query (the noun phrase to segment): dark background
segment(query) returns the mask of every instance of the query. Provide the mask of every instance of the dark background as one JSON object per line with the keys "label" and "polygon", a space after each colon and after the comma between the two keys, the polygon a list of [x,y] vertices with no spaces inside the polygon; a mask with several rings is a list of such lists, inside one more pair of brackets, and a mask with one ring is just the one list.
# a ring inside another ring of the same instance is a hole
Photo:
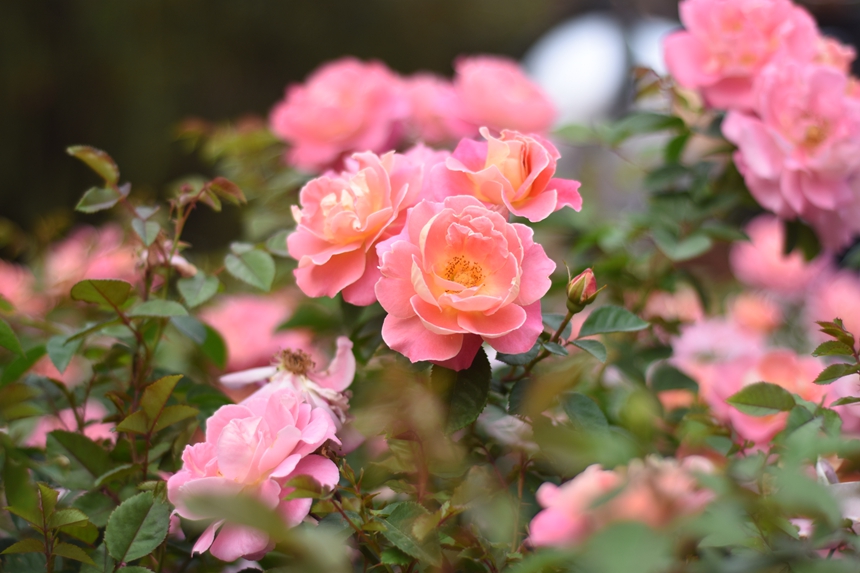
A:
{"label": "dark background", "polygon": [[[124,179],[133,183],[137,192],[159,194],[166,183],[181,175],[208,169],[174,140],[177,123],[191,116],[218,122],[249,114],[265,116],[290,82],[300,81],[321,63],[350,53],[364,59],[377,58],[403,74],[426,68],[450,76],[452,60],[461,53],[497,53],[519,58],[544,32],[563,20],[591,10],[611,11],[625,23],[646,14],[677,18],[676,4],[670,1],[532,0],[7,0],[0,3],[0,216],[24,231],[37,233],[53,219],[71,223],[70,211],[83,191],[96,182],[85,167],[63,153],[70,144],[88,144],[107,150],[118,161]],[[860,7],[850,1],[807,4],[827,32],[857,46],[860,29]],[[94,217],[77,216],[77,220],[95,221]]]}

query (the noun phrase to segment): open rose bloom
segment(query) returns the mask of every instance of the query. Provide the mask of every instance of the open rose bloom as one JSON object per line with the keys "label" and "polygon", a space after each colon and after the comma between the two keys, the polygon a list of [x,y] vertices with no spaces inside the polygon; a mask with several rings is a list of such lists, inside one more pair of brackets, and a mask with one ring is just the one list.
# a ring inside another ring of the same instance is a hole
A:
{"label": "open rose bloom", "polygon": [[500,214],[487,208],[474,197],[459,196],[446,198],[443,203],[422,202],[412,209],[403,232],[379,245],[381,278],[376,287],[376,295],[387,314],[381,334],[388,345],[414,362],[429,360],[456,370],[468,368],[483,341],[501,353],[522,353],[530,349],[543,329],[539,302],[550,286],[549,276],[556,267],[539,244],[534,243],[532,230],[524,225],[508,223]]}

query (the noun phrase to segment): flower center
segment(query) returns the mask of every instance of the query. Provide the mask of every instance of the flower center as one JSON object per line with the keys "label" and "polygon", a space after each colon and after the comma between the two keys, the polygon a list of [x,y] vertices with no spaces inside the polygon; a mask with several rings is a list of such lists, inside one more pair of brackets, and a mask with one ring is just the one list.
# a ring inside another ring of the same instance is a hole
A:
{"label": "flower center", "polygon": [[449,281],[455,282],[467,288],[475,287],[483,283],[484,276],[483,269],[480,265],[469,260],[460,255],[452,258],[448,263],[443,273],[443,277]]}
{"label": "flower center", "polygon": [[298,375],[305,375],[315,367],[315,363],[309,354],[301,350],[293,350],[288,348],[281,350],[277,356],[278,369],[285,370]]}
{"label": "flower center", "polygon": [[804,144],[808,147],[816,147],[822,143],[827,137],[827,132],[826,128],[815,124],[813,124],[806,127],[804,138]]}

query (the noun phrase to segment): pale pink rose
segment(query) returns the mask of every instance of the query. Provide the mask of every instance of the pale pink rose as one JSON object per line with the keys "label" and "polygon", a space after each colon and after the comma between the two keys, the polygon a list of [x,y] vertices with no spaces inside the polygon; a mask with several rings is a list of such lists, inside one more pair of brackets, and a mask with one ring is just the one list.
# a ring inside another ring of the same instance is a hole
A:
{"label": "pale pink rose", "polygon": [[468,368],[483,340],[499,352],[520,353],[530,349],[543,329],[539,302],[550,286],[550,275],[556,267],[540,245],[533,242],[533,231],[524,225],[508,223],[500,214],[485,207],[472,196],[448,197],[442,204],[424,201],[412,208],[403,232],[379,245],[381,279],[376,286],[376,296],[387,313],[381,334],[388,345],[414,362],[428,360],[456,370]]}
{"label": "pale pink rose", "polygon": [[[544,509],[535,516],[530,525],[529,543],[534,546],[570,547],[580,543],[597,530],[611,523],[623,521],[640,521],[654,528],[663,528],[678,518],[699,513],[714,497],[713,491],[699,486],[695,473],[711,473],[714,465],[704,457],[691,456],[680,462],[670,459],[662,460],[652,457],[645,460],[633,460],[628,467],[613,471],[605,471],[598,465],[593,465],[573,479],[559,486],[549,483],[542,484],[537,492],[537,501]],[[601,503],[601,498],[610,497]],[[615,491],[619,492],[613,496],[609,495]]]}
{"label": "pale pink rose", "polygon": [[308,350],[311,346],[311,335],[305,331],[276,331],[277,327],[289,319],[294,307],[293,299],[287,292],[266,296],[246,294],[232,295],[221,297],[215,304],[204,309],[200,314],[200,319],[219,332],[224,340],[227,350],[227,362],[225,370],[231,372],[269,365],[273,357],[281,350],[287,348]]}
{"label": "pale pink rose", "polygon": [[554,178],[559,152],[552,143],[537,135],[526,135],[513,131],[504,130],[499,138],[493,137],[484,126],[480,131],[486,142],[463,139],[445,163],[434,167],[430,175],[431,183],[436,199],[441,200],[446,197],[464,195],[474,196],[487,205],[505,214],[509,212],[536,222],[567,206],[579,211],[582,205],[582,199],[578,191],[580,185],[578,181]]}
{"label": "pale pink rose", "polygon": [[58,380],[70,388],[81,384],[90,379],[92,375],[92,369],[89,362],[80,355],[73,355],[64,372],[60,373],[47,355],[39,359],[30,370],[31,373],[46,377],[54,380]]}
{"label": "pale pink rose", "polygon": [[414,138],[429,143],[442,143],[476,135],[477,131],[476,126],[465,121],[461,103],[457,93],[450,81],[441,77],[427,73],[418,73],[404,80],[405,93],[410,105],[409,122]]}
{"label": "pale pink rose", "polygon": [[[810,291],[806,301],[805,315],[809,330],[814,342],[820,343],[833,338],[819,331],[818,321],[830,322],[837,318],[841,319],[846,329],[854,335],[856,341],[860,342],[860,278],[855,273],[845,270],[824,274]],[[855,344],[855,348],[860,348],[860,344]]]}
{"label": "pale pink rose", "polygon": [[842,248],[860,228],[860,223],[854,215],[860,213],[860,102],[847,96],[848,77],[832,67],[794,62],[785,62],[764,68],[756,84],[754,110],[757,115],[739,111],[730,111],[722,125],[724,135],[739,147],[733,157],[753,196],[763,207],[784,219],[803,218],[817,231],[824,247],[832,249]]}
{"label": "pale pink rose", "polygon": [[767,296],[760,293],[750,292],[743,292],[731,300],[729,310],[730,319],[748,330],[766,335],[777,329],[782,323],[783,316],[780,306]]}
{"label": "pale pink rose", "polygon": [[329,413],[338,430],[342,428],[348,408],[348,397],[345,392],[355,378],[356,362],[352,351],[353,343],[346,337],[340,336],[337,340],[337,352],[326,370],[318,369],[311,355],[300,349],[289,349],[281,351],[275,358],[274,365],[257,368],[222,376],[219,381],[229,388],[235,388],[252,383],[266,380],[269,382],[247,399],[264,397],[284,387],[291,388],[313,407],[322,409]]}
{"label": "pale pink rose", "polygon": [[394,147],[402,130],[402,122],[408,112],[408,104],[402,92],[399,78],[380,62],[362,62],[353,58],[344,58],[326,64],[317,69],[303,85],[292,85],[287,89],[285,99],[278,103],[271,112],[270,127],[273,133],[291,145],[287,158],[290,163],[302,169],[317,171],[336,165],[343,155],[359,151],[386,152]]}
{"label": "pale pink rose", "polygon": [[[716,399],[726,399],[746,386],[758,382],[768,382],[778,385],[808,401],[819,403],[828,395],[828,387],[812,382],[824,368],[824,364],[815,358],[796,355],[792,350],[777,349],[767,351],[757,358],[749,357],[737,360],[731,363],[721,365],[718,370],[720,381],[718,391],[706,398],[709,404],[714,406],[712,401]],[[784,428],[788,414],[784,412],[762,416],[754,416],[745,414],[734,408],[730,408],[728,412],[729,421],[740,437],[760,445],[766,444],[779,432]]]}
{"label": "pale pink rose", "polygon": [[813,62],[823,65],[832,67],[846,74],[850,73],[851,67],[851,63],[856,59],[856,52],[853,47],[843,44],[836,39],[824,36],[819,36],[817,44],[817,51]]}
{"label": "pale pink rose", "polygon": [[679,5],[680,18],[686,29],[667,35],[664,44],[664,55],[669,72],[682,87],[700,90],[710,106],[722,109],[750,109],[754,106],[752,91],[754,81],[767,64],[776,59],[787,59],[810,61],[814,56],[818,33],[814,20],[804,9],[787,0],[683,0]]}
{"label": "pale pink rose", "polygon": [[652,292],[647,299],[643,313],[643,318],[648,319],[659,317],[666,321],[688,323],[704,319],[704,311],[702,307],[700,298],[695,290],[691,286],[681,285],[675,292],[659,291]]}
{"label": "pale pink rose", "polygon": [[455,72],[454,85],[461,104],[465,120],[476,126],[486,126],[497,132],[506,129],[528,132],[545,133],[551,128],[557,116],[556,108],[544,91],[524,74],[520,66],[514,60],[497,56],[459,57],[454,64]]}
{"label": "pale pink rose", "polygon": [[297,284],[305,294],[312,297],[334,296],[340,291],[347,302],[362,306],[375,303],[374,286],[379,278],[378,261],[375,247],[377,243],[399,232],[405,223],[407,209],[416,203],[420,195],[423,182],[423,167],[402,155],[390,152],[380,156],[369,152],[353,154],[347,171],[327,174],[312,180],[301,189],[300,196],[301,208],[293,206],[293,214],[298,226],[286,239],[290,255],[300,262],[294,272]]}
{"label": "pale pink rose", "polygon": [[[181,517],[193,520],[218,518],[217,506],[211,512],[188,506],[189,499],[202,495],[231,497],[240,494],[252,496],[281,515],[286,527],[294,527],[304,519],[310,510],[312,500],[307,498],[283,500],[294,489],[286,485],[293,477],[308,475],[326,488],[335,488],[339,478],[337,466],[331,460],[313,453],[329,440],[336,441],[334,424],[327,413],[306,403],[291,389],[285,387],[265,396],[253,396],[239,404],[222,406],[206,422],[206,441],[184,448],[182,469],[167,481],[168,497]],[[241,557],[257,559],[275,546],[264,532],[245,526],[228,523],[221,520],[213,523],[205,530],[193,547],[193,553],[208,551],[223,561],[232,561]]]}
{"label": "pale pink rose", "polygon": [[744,230],[750,238],[750,242],[736,242],[732,247],[730,254],[731,267],[735,276],[746,285],[762,289],[788,299],[796,300],[803,296],[812,281],[821,275],[829,265],[824,255],[808,262],[798,249],[784,255],[785,231],[783,223],[776,217],[769,215],[762,215],[752,220]]}
{"label": "pale pink rose", "polygon": [[35,277],[26,267],[0,260],[0,295],[10,303],[19,313],[36,316],[41,315],[47,310],[48,302],[35,288]]}
{"label": "pale pink rose", "polygon": [[[421,143],[418,143],[402,153],[414,165],[423,167],[423,173],[428,174],[437,164],[444,163],[451,155],[450,151],[443,149],[434,149]],[[424,177],[423,181],[424,185],[424,189],[422,189],[422,197],[429,197],[433,195],[426,189],[430,182],[428,177]]]}
{"label": "pale pink rose", "polygon": [[[58,412],[58,416],[43,416],[38,419],[36,426],[24,443],[27,447],[45,448],[48,434],[53,431],[58,430],[73,432],[78,432],[78,425],[75,414],[71,407]],[[89,400],[83,407],[83,418],[85,425],[83,435],[95,441],[107,440],[115,443],[116,437],[113,424],[100,422],[109,414],[104,406],[96,400]]]}
{"label": "pale pink rose", "polygon": [[44,272],[47,292],[54,296],[68,296],[70,290],[75,283],[88,279],[117,279],[134,283],[141,277],[134,248],[123,240],[123,232],[118,226],[108,225],[98,229],[91,227],[81,227],[68,236],[65,240],[53,246],[47,254]]}

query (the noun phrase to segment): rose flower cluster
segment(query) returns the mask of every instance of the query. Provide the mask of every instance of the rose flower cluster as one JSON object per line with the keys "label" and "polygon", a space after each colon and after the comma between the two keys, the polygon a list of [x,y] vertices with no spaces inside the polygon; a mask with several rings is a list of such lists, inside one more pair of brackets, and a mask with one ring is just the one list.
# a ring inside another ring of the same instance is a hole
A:
{"label": "rose flower cluster", "polygon": [[852,48],[821,35],[811,15],[789,0],[684,0],[678,8],[686,30],[673,33],[665,41],[665,57],[671,74],[682,87],[700,90],[709,106],[728,111],[723,124],[723,135],[738,147],[734,160],[755,199],[765,208],[786,220],[801,218],[814,228],[826,248],[838,249],[847,245],[860,231],[860,85],[848,72],[856,54]]}

